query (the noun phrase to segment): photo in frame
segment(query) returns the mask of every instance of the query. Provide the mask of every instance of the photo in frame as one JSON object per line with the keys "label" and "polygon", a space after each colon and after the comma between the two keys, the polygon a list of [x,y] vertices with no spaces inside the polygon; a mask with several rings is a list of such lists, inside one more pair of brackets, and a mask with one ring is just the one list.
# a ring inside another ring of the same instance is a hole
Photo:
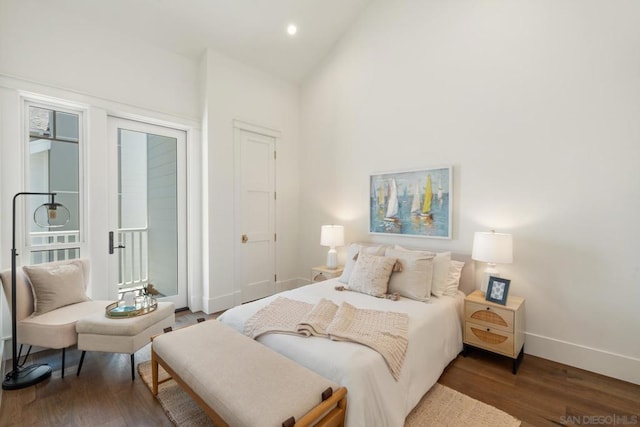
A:
{"label": "photo in frame", "polygon": [[370,234],[389,234],[431,238],[452,239],[452,203],[453,197],[452,166],[423,169],[371,174],[369,181],[370,186],[369,191],[370,213],[369,230]]}
{"label": "photo in frame", "polygon": [[506,305],[510,283],[509,279],[499,277],[491,276],[489,278],[488,286],[486,294],[486,300],[503,305]]}

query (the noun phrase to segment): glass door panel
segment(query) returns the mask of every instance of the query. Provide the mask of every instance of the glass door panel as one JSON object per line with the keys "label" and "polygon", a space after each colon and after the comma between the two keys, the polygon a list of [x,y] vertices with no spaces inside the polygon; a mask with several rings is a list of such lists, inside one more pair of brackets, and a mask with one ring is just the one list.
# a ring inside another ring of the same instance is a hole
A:
{"label": "glass door panel", "polygon": [[185,132],[116,118],[110,119],[117,135],[117,247],[115,253],[117,257],[117,285],[119,294],[132,290],[137,291],[146,286],[156,297],[174,301],[177,308],[186,307],[186,275],[184,270],[186,255],[184,193]]}

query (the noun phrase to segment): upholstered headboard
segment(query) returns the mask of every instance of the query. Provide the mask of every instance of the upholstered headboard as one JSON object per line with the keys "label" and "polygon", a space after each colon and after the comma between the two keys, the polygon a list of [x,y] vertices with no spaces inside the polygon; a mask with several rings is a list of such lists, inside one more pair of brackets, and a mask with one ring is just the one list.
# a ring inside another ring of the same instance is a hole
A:
{"label": "upholstered headboard", "polygon": [[464,262],[465,264],[462,271],[460,281],[459,290],[463,291],[467,295],[474,291],[476,289],[475,282],[475,267],[474,262],[469,254],[461,254],[452,252],[452,259]]}

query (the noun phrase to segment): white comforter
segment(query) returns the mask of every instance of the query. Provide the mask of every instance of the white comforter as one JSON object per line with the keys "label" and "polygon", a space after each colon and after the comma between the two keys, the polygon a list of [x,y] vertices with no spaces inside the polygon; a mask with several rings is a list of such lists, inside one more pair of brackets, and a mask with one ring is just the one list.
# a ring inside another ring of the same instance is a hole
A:
{"label": "white comforter", "polygon": [[[460,292],[458,297],[433,297],[426,303],[403,298],[397,301],[375,298],[367,295],[345,291],[336,291],[337,278],[277,294],[288,298],[313,303],[326,298],[338,304],[344,300],[359,308],[405,312],[409,315],[409,344],[399,380],[395,381],[382,357],[372,349],[355,343],[333,341],[319,337],[302,337],[280,334],[267,334],[259,337],[258,341],[323,376],[348,388],[347,421],[348,427],[365,426],[403,426],[407,415],[437,380],[449,362],[455,358],[462,348],[461,314],[464,295]],[[233,308],[225,312],[219,319],[242,333],[245,322],[256,312],[276,297],[267,298]]]}

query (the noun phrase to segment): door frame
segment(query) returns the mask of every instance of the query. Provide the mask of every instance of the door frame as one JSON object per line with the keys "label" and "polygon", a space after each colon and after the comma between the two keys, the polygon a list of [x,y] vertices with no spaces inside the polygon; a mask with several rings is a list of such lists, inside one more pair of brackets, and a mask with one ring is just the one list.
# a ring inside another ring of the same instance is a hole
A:
{"label": "door frame", "polygon": [[[188,134],[187,130],[135,119],[116,115],[107,115],[108,170],[113,171],[118,171],[117,131],[120,127],[135,131],[162,135],[176,138],[178,142],[177,151],[177,189],[178,243],[178,258],[177,262],[178,272],[178,295],[162,298],[162,300],[174,302],[177,309],[190,306],[189,266],[189,234],[187,224],[189,192],[187,176],[188,164]],[[110,173],[108,179],[107,208],[109,212],[107,228],[105,234],[113,230],[117,237],[118,223],[118,173]],[[117,298],[118,269],[119,265],[117,249],[113,256],[107,253],[107,247],[105,251],[108,261],[108,296],[112,299]]]}
{"label": "door frame", "polygon": [[[245,271],[239,261],[242,260],[242,254],[243,244],[240,237],[243,235],[241,216],[242,206],[242,131],[249,132],[273,138],[274,140],[274,152],[277,152],[277,148],[282,137],[282,133],[276,130],[237,119],[233,119],[234,154],[234,262],[234,305],[240,305],[242,302],[242,285],[245,281]],[[273,254],[274,260],[273,270],[276,277],[274,280],[274,292],[277,287],[277,260],[276,241],[274,240]],[[274,233],[277,233],[276,224],[277,226],[277,203],[274,199],[273,226]],[[274,196],[277,188],[277,163],[274,157]]]}

